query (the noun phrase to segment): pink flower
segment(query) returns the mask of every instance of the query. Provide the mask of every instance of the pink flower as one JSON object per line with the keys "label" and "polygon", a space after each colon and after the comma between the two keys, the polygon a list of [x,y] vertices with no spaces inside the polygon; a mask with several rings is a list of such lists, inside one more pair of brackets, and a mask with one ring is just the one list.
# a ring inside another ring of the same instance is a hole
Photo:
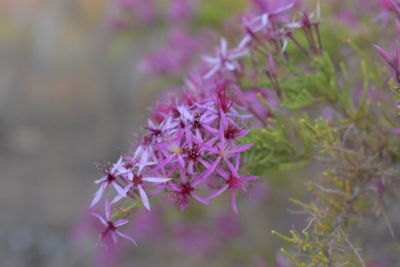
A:
{"label": "pink flower", "polygon": [[192,197],[196,199],[198,201],[205,205],[209,205],[208,200],[203,198],[195,193],[195,190],[196,186],[191,182],[186,179],[185,171],[181,169],[180,168],[181,178],[181,183],[177,184],[175,183],[171,183],[167,184],[167,188],[169,188],[169,192],[171,193],[171,197],[174,203],[182,210],[186,208],[189,203],[189,199]]}
{"label": "pink flower", "polygon": [[115,245],[116,244],[119,236],[128,240],[134,244],[135,245],[137,245],[136,241],[131,237],[127,235],[124,234],[118,230],[118,227],[122,226],[128,223],[128,219],[121,219],[114,222],[112,221],[110,213],[110,204],[107,199],[106,201],[105,208],[105,219],[101,216],[95,213],[91,214],[94,216],[99,219],[102,224],[106,227],[100,235],[99,239],[102,243],[103,244],[107,244],[111,239]]}
{"label": "pink flower", "polygon": [[246,48],[238,48],[230,50],[228,48],[227,42],[225,38],[221,38],[220,45],[215,52],[215,57],[203,56],[203,60],[209,64],[210,68],[208,72],[203,76],[204,79],[208,79],[215,75],[216,73],[226,71],[231,72],[240,70],[240,64],[236,61],[249,53]]}
{"label": "pink flower", "polygon": [[118,161],[114,164],[112,168],[108,170],[103,168],[101,168],[101,170],[104,174],[105,175],[101,178],[95,181],[96,184],[100,184],[100,186],[93,199],[89,207],[93,207],[101,198],[108,186],[112,185],[121,196],[125,198],[126,194],[122,188],[117,181],[117,177],[122,173],[126,171],[123,165],[122,157],[120,157]]}
{"label": "pink flower", "polygon": [[235,161],[234,165],[229,161],[225,161],[230,170],[227,173],[224,169],[217,167],[217,172],[225,181],[225,185],[218,190],[208,196],[207,199],[211,199],[216,197],[221,194],[227,190],[229,190],[231,195],[231,206],[234,212],[238,215],[238,211],[236,201],[236,193],[240,191],[247,191],[247,183],[258,178],[259,177],[253,176],[240,176],[238,172],[239,168],[239,155],[235,156]]}
{"label": "pink flower", "polygon": [[140,61],[138,65],[139,71],[146,74],[155,75],[177,74],[183,70],[190,64],[192,59],[200,49],[202,42],[202,36],[194,36],[179,28],[173,28],[169,33],[166,41],[164,41],[160,47],[151,52]]}
{"label": "pink flower", "polygon": [[374,44],[373,45],[375,49],[386,62],[394,73],[395,73],[395,78],[397,81],[397,83],[400,83],[400,47],[396,47],[393,53],[393,55],[391,55],[385,50],[379,46]]}
{"label": "pink flower", "polygon": [[189,0],[172,0],[169,7],[168,14],[170,19],[177,22],[186,20],[192,16],[194,12],[194,7],[192,2],[191,4]]}
{"label": "pink flower", "polygon": [[[127,186],[125,187],[124,191],[125,195],[130,190],[136,190],[138,191],[143,204],[144,205],[146,209],[150,211],[150,206],[147,194],[144,189],[144,186],[145,182],[150,183],[154,183],[156,184],[168,182],[172,178],[164,177],[155,177],[150,175],[145,171],[141,170],[139,167],[137,171],[135,171],[133,167],[132,169],[128,171],[127,170],[125,174],[127,175],[129,181]],[[113,203],[117,202],[118,201],[123,197],[125,196],[121,195],[117,195],[112,202]]]}

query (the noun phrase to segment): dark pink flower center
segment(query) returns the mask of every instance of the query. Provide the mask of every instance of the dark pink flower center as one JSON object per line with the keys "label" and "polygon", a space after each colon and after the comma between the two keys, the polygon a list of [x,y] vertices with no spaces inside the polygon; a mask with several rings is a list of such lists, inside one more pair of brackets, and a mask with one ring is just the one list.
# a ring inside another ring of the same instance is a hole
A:
{"label": "dark pink flower center", "polygon": [[115,180],[115,176],[109,172],[107,174],[107,181],[110,182],[111,182]]}
{"label": "dark pink flower center", "polygon": [[230,108],[232,104],[232,103],[228,96],[227,95],[228,88],[228,84],[229,83],[225,82],[217,86],[217,101],[220,108],[225,112],[227,112]]}
{"label": "dark pink flower center", "polygon": [[146,127],[147,130],[151,132],[152,135],[157,137],[161,136],[162,132],[160,129],[155,129],[148,127]]}
{"label": "dark pink flower center", "polygon": [[194,119],[192,124],[193,128],[201,128],[201,124],[200,119],[201,115],[198,113],[197,113],[194,115]]}
{"label": "dark pink flower center", "polygon": [[243,188],[243,180],[242,182],[239,178],[232,176],[230,176],[226,183],[228,184],[230,190],[231,189],[238,190]]}
{"label": "dark pink flower center", "polygon": [[229,124],[227,128],[224,132],[225,139],[228,140],[235,139],[240,131],[241,130],[237,127],[231,124]]}
{"label": "dark pink flower center", "polygon": [[144,136],[142,142],[143,145],[150,145],[152,142],[153,138],[152,134],[151,134]]}
{"label": "dark pink flower center", "polygon": [[107,226],[105,230],[101,233],[101,239],[103,239],[103,240],[107,238],[107,235],[108,237],[110,233],[116,230],[116,228],[113,223],[112,221],[107,221]]}
{"label": "dark pink flower center", "polygon": [[184,150],[186,154],[188,159],[193,161],[197,161],[200,155],[200,148],[198,144],[193,144],[192,147],[185,146]]}
{"label": "dark pink flower center", "polygon": [[143,179],[142,181],[143,176],[142,175],[134,174],[133,180],[132,182],[134,186],[135,186],[139,185],[143,183]]}
{"label": "dark pink flower center", "polygon": [[194,189],[189,183],[184,183],[180,185],[181,189],[180,193],[183,195],[190,195],[191,193]]}

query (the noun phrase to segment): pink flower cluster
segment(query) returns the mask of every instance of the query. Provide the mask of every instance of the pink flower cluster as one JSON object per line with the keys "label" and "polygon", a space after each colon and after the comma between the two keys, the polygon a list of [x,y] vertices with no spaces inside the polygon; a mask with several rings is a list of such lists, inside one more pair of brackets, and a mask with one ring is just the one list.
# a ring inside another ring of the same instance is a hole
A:
{"label": "pink flower cluster", "polygon": [[[257,178],[253,176],[244,176],[240,174],[240,153],[250,148],[252,144],[237,144],[236,138],[247,134],[248,130],[243,127],[243,122],[252,116],[244,113],[245,108],[236,103],[234,99],[229,96],[230,92],[235,92],[236,96],[241,94],[240,89],[234,84],[228,81],[224,81],[217,83],[212,82],[197,84],[193,78],[188,84],[187,88],[181,95],[174,94],[157,105],[153,113],[153,119],[149,119],[145,128],[146,132],[137,146],[132,152],[120,157],[116,163],[108,167],[99,167],[104,176],[95,182],[100,185],[90,206],[96,205],[111,186],[117,194],[110,204],[115,204],[125,198],[140,199],[146,209],[151,210],[149,198],[161,192],[168,194],[175,204],[181,209],[186,208],[192,198],[207,206],[210,200],[226,191],[230,191],[232,208],[237,214],[236,197],[237,192],[245,190],[248,182]],[[122,221],[113,222],[109,217],[109,207],[106,211],[106,220],[102,220],[100,216],[96,215],[106,227],[103,237],[107,234],[112,234],[118,226],[127,223]],[[210,190],[206,183],[210,176],[220,180],[221,186],[215,191],[205,195]],[[105,206],[109,206],[108,200]]]}
{"label": "pink flower cluster", "polygon": [[[189,75],[182,92],[169,94],[155,105],[145,128],[145,133],[130,153],[121,156],[114,165],[99,167],[104,176],[95,182],[100,185],[91,203],[92,207],[98,203],[110,189],[115,193],[111,202],[106,201],[106,220],[98,214],[94,215],[104,224],[105,229],[101,235],[102,240],[109,238],[115,242],[118,236],[134,241],[120,232],[117,228],[127,223],[126,219],[110,216],[110,205],[116,205],[126,199],[140,200],[145,208],[150,211],[150,197],[164,192],[182,211],[188,206],[192,199],[206,205],[214,198],[222,194],[229,193],[232,210],[237,214],[236,193],[246,190],[249,183],[258,177],[243,175],[240,169],[242,162],[240,154],[250,148],[253,144],[241,144],[236,138],[247,135],[251,118],[255,117],[264,125],[272,114],[262,105],[257,104],[258,97],[263,97],[274,108],[274,96],[257,88],[249,88],[245,93],[239,86],[243,79],[258,79],[258,75],[267,75],[278,97],[282,98],[277,78],[276,61],[275,57],[285,53],[286,43],[290,40],[307,55],[320,53],[322,48],[318,33],[319,9],[310,14],[302,12],[300,22],[290,22],[286,13],[295,7],[294,2],[276,1],[274,5],[259,8],[260,12],[249,11],[242,19],[243,35],[236,46],[230,48],[226,39],[222,38],[213,56],[203,56],[204,61],[197,66],[197,71]],[[302,29],[306,37],[311,53],[296,40],[292,34],[296,29]],[[256,5],[272,2],[259,0]],[[245,56],[252,64],[245,65]]]}

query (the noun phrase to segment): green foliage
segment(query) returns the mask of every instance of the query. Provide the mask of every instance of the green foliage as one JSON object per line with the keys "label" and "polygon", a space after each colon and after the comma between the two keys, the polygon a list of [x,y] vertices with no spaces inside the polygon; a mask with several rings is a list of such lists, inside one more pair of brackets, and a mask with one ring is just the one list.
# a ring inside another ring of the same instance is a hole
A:
{"label": "green foliage", "polygon": [[212,1],[203,1],[201,5],[198,13],[195,18],[195,26],[202,27],[211,27],[215,29],[221,27],[221,24],[227,20],[227,18],[231,17],[236,14],[240,11],[244,10],[247,4],[246,0],[237,0],[233,1],[229,0],[216,0]]}
{"label": "green foliage", "polygon": [[[295,199],[290,200],[309,215],[307,225],[300,233],[294,229],[290,231],[288,236],[273,231],[274,235],[291,244],[294,249],[290,251],[282,248],[281,252],[285,255],[297,266],[365,266],[362,254],[353,244],[353,233],[368,215],[383,214],[384,196],[377,197],[376,183],[385,183],[386,187],[398,181],[399,173],[398,169],[400,140],[396,134],[388,134],[392,129],[399,128],[398,119],[394,106],[378,103],[371,94],[390,94],[390,88],[396,97],[400,97],[393,80],[385,82],[385,67],[373,60],[369,52],[349,41],[347,47],[358,55],[359,62],[346,62],[342,56],[336,56],[338,51],[332,48],[332,54],[326,53],[314,57],[307,66],[293,64],[293,61],[280,60],[278,68],[278,78],[283,95],[283,100],[280,105],[285,111],[275,110],[269,126],[259,129],[253,129],[248,136],[242,138],[244,142],[255,144],[252,148],[244,154],[248,171],[261,176],[272,169],[299,168],[316,158],[328,166],[322,176],[310,179],[307,184],[307,189],[313,197],[313,201],[305,202]],[[310,119],[306,111],[319,111],[314,106],[318,101],[334,111],[336,115],[331,119]],[[270,87],[269,81],[262,81],[263,85]],[[361,96],[355,100],[355,93]]]}
{"label": "green foliage", "polygon": [[281,79],[282,81],[281,86],[283,94],[283,98],[282,107],[292,110],[297,109],[311,105],[318,101],[323,101],[332,103],[336,101],[338,96],[338,88],[336,84],[336,72],[331,59],[327,54],[323,54],[314,58],[311,63],[312,70],[311,72],[297,71],[298,75],[288,79]]}
{"label": "green foliage", "polygon": [[325,119],[320,119],[313,121],[306,117],[298,118],[294,116],[287,116],[283,114],[275,114],[275,118],[270,120],[271,125],[267,127],[259,129],[252,129],[249,134],[241,138],[241,141],[254,144],[252,148],[245,153],[246,167],[252,173],[259,175],[264,174],[267,170],[276,168],[281,170],[284,169],[297,168],[305,165],[312,157],[320,145],[319,138],[327,138],[332,144],[336,139],[335,131]]}

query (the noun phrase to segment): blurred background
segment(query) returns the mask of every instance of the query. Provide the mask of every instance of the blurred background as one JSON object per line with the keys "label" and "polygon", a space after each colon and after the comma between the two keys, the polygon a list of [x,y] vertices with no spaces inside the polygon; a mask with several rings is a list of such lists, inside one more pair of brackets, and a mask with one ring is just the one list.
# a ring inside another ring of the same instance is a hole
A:
{"label": "blurred background", "polygon": [[95,248],[95,239],[88,240],[86,245],[78,246],[70,241],[70,234],[75,223],[81,219],[96,187],[92,184],[99,174],[93,163],[113,161],[122,152],[127,152],[132,133],[139,129],[138,122],[143,121],[153,97],[149,91],[142,90],[134,70],[134,65],[143,45],[129,43],[132,48],[120,49],[113,41],[113,34],[105,24],[106,1],[99,0],[0,0],[0,205],[0,266],[86,266],[91,264]]}

